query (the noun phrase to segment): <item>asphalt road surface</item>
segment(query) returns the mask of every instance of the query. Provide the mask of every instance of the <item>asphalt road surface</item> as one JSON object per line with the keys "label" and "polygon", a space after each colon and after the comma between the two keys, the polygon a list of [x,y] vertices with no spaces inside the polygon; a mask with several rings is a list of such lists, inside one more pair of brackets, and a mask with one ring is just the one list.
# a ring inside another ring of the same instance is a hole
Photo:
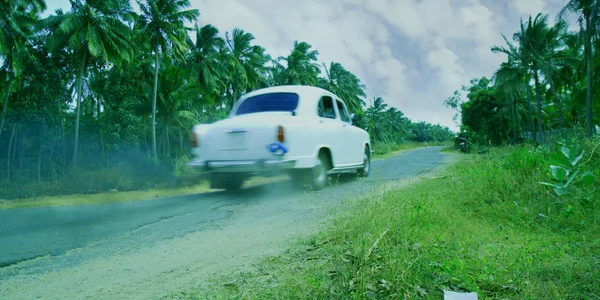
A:
{"label": "asphalt road surface", "polygon": [[[222,209],[237,205],[259,205],[263,202],[275,203],[276,209],[262,213],[258,209],[256,218],[262,218],[266,215],[287,211],[288,215],[313,213],[302,209],[303,202],[316,197],[329,203],[342,200],[353,195],[369,193],[385,182],[415,177],[443,164],[445,155],[440,152],[441,147],[427,147],[406,152],[398,156],[372,163],[371,175],[367,178],[344,178],[334,187],[328,187],[320,191],[308,193],[292,188],[291,182],[287,181],[249,188],[237,193],[211,192],[202,194],[133,202],[90,205],[0,210],[0,282],[7,279],[19,277],[20,282],[31,280],[33,275],[72,269],[98,258],[131,253],[133,249],[148,247],[195,232],[214,229],[222,221],[230,219],[241,211]],[[0,284],[0,295],[7,293],[9,288]]]}

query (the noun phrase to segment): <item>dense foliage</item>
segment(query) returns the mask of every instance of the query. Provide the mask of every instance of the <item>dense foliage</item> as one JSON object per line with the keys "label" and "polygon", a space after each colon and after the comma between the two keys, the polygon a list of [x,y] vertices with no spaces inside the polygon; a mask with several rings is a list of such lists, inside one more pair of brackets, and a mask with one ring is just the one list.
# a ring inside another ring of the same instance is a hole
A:
{"label": "dense foliage", "polygon": [[125,189],[142,188],[174,179],[172,171],[179,171],[188,157],[187,133],[193,124],[211,122],[224,118],[236,100],[245,93],[260,88],[276,85],[310,85],[322,87],[336,93],[346,101],[351,111],[363,116],[360,126],[372,133],[374,143],[398,144],[407,141],[437,142],[446,140],[453,135],[448,128],[426,123],[412,123],[401,111],[387,106],[382,98],[376,98],[372,106],[365,105],[366,87],[359,78],[336,61],[328,64],[318,62],[319,52],[306,42],[295,41],[289,55],[276,58],[269,56],[265,48],[255,44],[253,35],[237,27],[222,37],[218,29],[211,25],[189,28],[184,25],[198,19],[199,11],[191,8],[188,0],[139,0],[140,14],[134,12],[129,0],[71,0],[71,10],[64,12],[59,10],[45,19],[39,16],[47,8],[43,0],[0,0],[0,104],[0,185],[6,193],[0,197],[30,196],[42,193],[90,192],[113,188]]}
{"label": "dense foliage", "polygon": [[[531,139],[539,143],[548,143],[569,132],[582,130],[588,138],[598,132],[599,119],[596,113],[600,108],[599,94],[592,88],[600,83],[599,77],[594,74],[600,71],[599,30],[600,20],[598,12],[600,1],[592,0],[571,0],[559,14],[556,22],[552,22],[547,14],[538,14],[521,23],[519,31],[515,32],[511,41],[505,37],[506,45],[491,47],[492,52],[506,55],[507,60],[500,65],[491,80],[485,77],[472,80],[470,86],[464,86],[445,101],[446,105],[460,111],[462,124],[461,130],[476,142],[495,145],[525,139]],[[579,32],[569,31],[567,22],[563,18],[569,13],[576,14],[579,18],[581,28]],[[469,100],[463,102],[463,95]]]}

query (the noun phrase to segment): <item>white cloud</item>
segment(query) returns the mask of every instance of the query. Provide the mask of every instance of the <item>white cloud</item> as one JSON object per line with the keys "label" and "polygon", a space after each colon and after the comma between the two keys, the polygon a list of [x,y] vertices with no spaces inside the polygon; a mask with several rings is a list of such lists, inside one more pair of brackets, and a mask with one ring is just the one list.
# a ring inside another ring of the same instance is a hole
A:
{"label": "white cloud", "polygon": [[513,2],[512,3],[518,14],[522,14],[527,15],[532,14],[530,15],[534,16],[539,12],[543,12],[546,8],[546,2],[543,0],[513,0]]}
{"label": "white cloud", "polygon": [[468,79],[465,75],[464,70],[460,64],[460,57],[448,48],[440,47],[439,49],[433,50],[428,52],[427,57],[428,62],[437,72],[436,77],[441,84],[435,86],[441,87],[445,91],[449,93],[458,87]]}
{"label": "white cloud", "polygon": [[[516,0],[508,1],[486,0],[351,0],[341,1],[319,0],[294,1],[290,0],[191,0],[192,7],[200,9],[200,24],[213,24],[223,33],[237,27],[253,34],[256,38],[255,42],[266,48],[268,53],[275,57],[288,54],[295,40],[309,42],[320,54],[320,60],[328,64],[332,61],[340,62],[343,66],[360,77],[367,86],[368,99],[382,95],[388,104],[395,106],[415,121],[424,120],[456,128],[452,120],[453,112],[442,106],[442,102],[463,84],[467,84],[472,77],[491,76],[504,57],[490,52],[492,45],[504,45],[500,32],[510,38],[519,25],[519,18],[542,11],[554,16],[563,5],[564,0]],[[68,11],[68,0],[54,0],[49,3],[52,8],[62,7]]]}

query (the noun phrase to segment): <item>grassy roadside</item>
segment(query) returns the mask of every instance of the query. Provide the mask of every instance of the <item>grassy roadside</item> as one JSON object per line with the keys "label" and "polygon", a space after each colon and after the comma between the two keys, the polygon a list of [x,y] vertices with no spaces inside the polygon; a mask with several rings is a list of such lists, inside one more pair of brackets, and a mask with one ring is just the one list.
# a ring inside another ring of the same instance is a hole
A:
{"label": "grassy roadside", "polygon": [[407,143],[400,144],[386,143],[374,144],[373,147],[374,155],[372,160],[374,161],[386,159],[400,154],[406,151],[425,147],[432,146],[444,146],[448,147],[451,146],[451,143],[433,143],[405,142]]}
{"label": "grassy roadside", "polygon": [[[60,196],[45,196],[7,200],[0,200],[0,210],[5,209],[42,207],[53,206],[64,206],[93,204],[137,201],[148,200],[159,198],[197,194],[212,191],[207,181],[203,180],[197,184],[171,188],[156,188],[144,190],[122,191],[112,191],[90,194],[80,194]],[[389,144],[375,144],[374,148],[376,155],[373,160],[377,160],[386,159],[400,154],[405,151],[427,146],[427,143],[418,143],[410,142],[401,145]],[[254,186],[287,179],[286,175],[268,178],[260,177],[251,178],[245,186]]]}
{"label": "grassy roadside", "polygon": [[[600,220],[597,216],[599,194],[588,194],[599,185],[580,185],[569,194],[560,198],[539,181],[551,181],[550,158],[556,153],[529,147],[494,149],[484,155],[473,155],[471,160],[452,166],[440,175],[399,190],[388,192],[382,196],[344,203],[347,209],[339,210],[333,222],[320,233],[294,245],[287,253],[259,262],[255,271],[238,275],[215,278],[209,289],[199,289],[193,294],[180,294],[173,297],[224,299],[234,298],[255,299],[404,298],[442,299],[443,290],[478,292],[479,298],[526,299],[599,299],[600,292]],[[600,155],[592,150],[598,148],[597,143],[585,145],[586,151],[581,159],[581,175],[590,170],[600,170]]]}

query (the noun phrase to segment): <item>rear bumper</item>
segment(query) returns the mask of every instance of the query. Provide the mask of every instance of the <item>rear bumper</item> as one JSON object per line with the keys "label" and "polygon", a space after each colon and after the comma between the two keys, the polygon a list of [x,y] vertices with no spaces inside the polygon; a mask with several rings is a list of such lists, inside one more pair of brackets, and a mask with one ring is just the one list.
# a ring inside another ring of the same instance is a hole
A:
{"label": "rear bumper", "polygon": [[296,160],[246,160],[224,161],[212,161],[196,160],[188,163],[188,166],[198,169],[202,171],[211,172],[261,172],[281,170],[291,169],[295,167],[296,163]]}

